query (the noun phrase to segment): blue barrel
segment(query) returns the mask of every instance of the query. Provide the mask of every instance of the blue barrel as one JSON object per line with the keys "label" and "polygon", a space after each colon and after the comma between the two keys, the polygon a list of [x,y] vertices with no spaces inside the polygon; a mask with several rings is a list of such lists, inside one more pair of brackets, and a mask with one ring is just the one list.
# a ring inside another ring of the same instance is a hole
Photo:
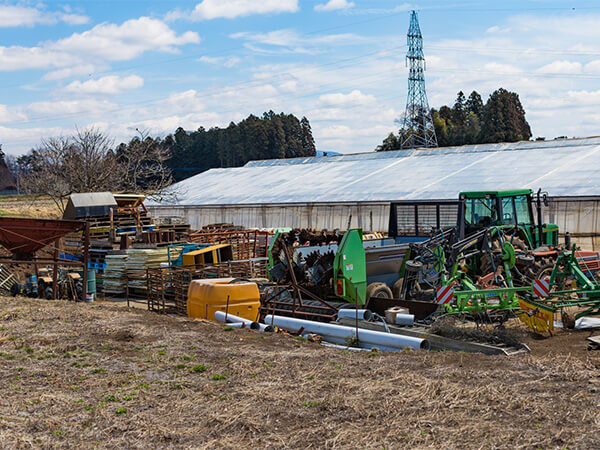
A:
{"label": "blue barrel", "polygon": [[94,298],[96,295],[96,275],[95,270],[88,270],[87,289],[88,294],[94,294]]}

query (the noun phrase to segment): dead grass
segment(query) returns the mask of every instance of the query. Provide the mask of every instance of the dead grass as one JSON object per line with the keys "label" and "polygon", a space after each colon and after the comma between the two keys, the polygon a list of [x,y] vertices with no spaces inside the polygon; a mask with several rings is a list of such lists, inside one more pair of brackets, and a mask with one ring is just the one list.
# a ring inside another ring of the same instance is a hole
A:
{"label": "dead grass", "polygon": [[586,352],[585,333],[565,333],[551,339],[531,342],[533,353],[510,358],[471,354],[406,351],[395,353],[345,352],[290,338],[240,329],[224,332],[221,325],[170,317],[103,304],[76,304],[60,301],[0,298],[0,441],[3,447],[200,448],[599,448],[600,352]]}
{"label": "dead grass", "polygon": [[0,195],[0,217],[5,216],[31,217],[34,218],[61,218],[62,214],[52,200],[48,196],[18,195]]}

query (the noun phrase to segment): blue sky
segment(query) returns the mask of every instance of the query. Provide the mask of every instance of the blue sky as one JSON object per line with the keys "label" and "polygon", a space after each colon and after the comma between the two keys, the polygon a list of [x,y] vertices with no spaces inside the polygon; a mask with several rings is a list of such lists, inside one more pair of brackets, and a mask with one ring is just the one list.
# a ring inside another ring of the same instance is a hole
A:
{"label": "blue sky", "polygon": [[88,0],[73,2],[0,2],[0,143],[7,154],[22,154],[46,137],[71,134],[74,129],[95,125],[119,142],[133,137],[137,128],[158,136],[171,133],[180,126],[188,130],[221,126],[270,109],[310,118],[318,149],[347,153],[373,150],[389,132],[398,128],[394,122],[404,111],[407,87],[407,71],[404,61],[410,9],[418,9],[427,61],[426,81],[430,105],[436,107],[453,102],[458,91],[478,90],[485,99],[499,86],[519,93],[535,137],[600,135],[600,1],[436,1],[404,2],[381,0],[171,0]]}

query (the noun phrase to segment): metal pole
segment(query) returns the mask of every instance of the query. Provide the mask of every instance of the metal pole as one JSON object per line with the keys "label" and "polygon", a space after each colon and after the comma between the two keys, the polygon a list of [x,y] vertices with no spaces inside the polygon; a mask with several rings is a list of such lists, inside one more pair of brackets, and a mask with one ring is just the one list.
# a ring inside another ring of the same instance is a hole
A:
{"label": "metal pole", "polygon": [[52,294],[52,299],[56,301],[57,295],[57,290],[58,270],[58,266],[57,262],[59,254],[59,250],[58,247],[61,239],[57,239],[54,241],[53,264],[53,270],[52,289],[53,293]]}
{"label": "metal pole", "polygon": [[87,301],[88,285],[88,275],[89,257],[89,253],[90,237],[89,239],[90,225],[86,220],[84,232],[83,265],[83,284],[82,289],[83,301]]}
{"label": "metal pole", "polygon": [[539,188],[537,194],[537,207],[538,229],[538,247],[542,246],[543,239],[542,238],[543,229],[542,220],[542,211],[541,192],[541,188]]}
{"label": "metal pole", "polygon": [[228,312],[230,296],[229,295],[227,296],[226,307],[225,318],[225,322],[227,322]]}

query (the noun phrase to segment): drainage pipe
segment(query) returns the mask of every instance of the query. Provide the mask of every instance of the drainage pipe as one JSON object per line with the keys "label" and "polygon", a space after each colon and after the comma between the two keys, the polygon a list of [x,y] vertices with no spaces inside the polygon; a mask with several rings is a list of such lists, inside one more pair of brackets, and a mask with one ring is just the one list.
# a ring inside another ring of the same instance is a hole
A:
{"label": "drainage pipe", "polygon": [[395,315],[395,324],[400,325],[406,325],[410,326],[414,325],[414,315],[412,314],[399,314],[399,313]]}
{"label": "drainage pipe", "polygon": [[214,314],[215,320],[225,323],[225,319],[227,319],[227,323],[244,323],[246,327],[255,330],[259,330],[263,331],[272,332],[274,328],[269,325],[261,324],[257,322],[237,316],[220,311],[216,311]]}
{"label": "drainage pipe", "polygon": [[370,321],[373,315],[371,311],[367,309],[339,309],[337,316],[338,320],[342,318],[356,319],[358,315],[358,320]]}
{"label": "drainage pipe", "polygon": [[[268,315],[265,318],[265,322],[292,332],[297,332],[302,328],[304,333],[312,333],[342,339],[356,339],[356,328],[287,317]],[[414,337],[381,332],[372,330],[361,329],[358,333],[358,341],[365,344],[371,344],[373,346],[400,349],[407,347],[429,350],[430,345],[427,340]]]}

